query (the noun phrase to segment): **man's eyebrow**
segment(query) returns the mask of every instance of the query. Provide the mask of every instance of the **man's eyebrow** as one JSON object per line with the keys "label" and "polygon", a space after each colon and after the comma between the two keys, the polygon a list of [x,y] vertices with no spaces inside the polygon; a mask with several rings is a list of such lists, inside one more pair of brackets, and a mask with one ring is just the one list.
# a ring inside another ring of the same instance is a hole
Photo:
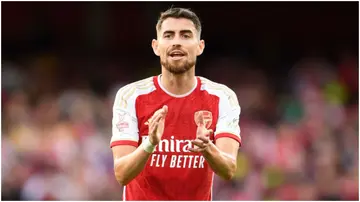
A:
{"label": "man's eyebrow", "polygon": [[[176,32],[172,30],[167,30],[162,33],[164,34],[173,34]],[[180,30],[180,33],[184,34],[182,33],[188,33],[192,34],[194,33],[190,30]]]}
{"label": "man's eyebrow", "polygon": [[194,33],[190,30],[181,30],[180,33],[192,33],[190,34]]}
{"label": "man's eyebrow", "polygon": [[162,33],[164,34],[174,34],[176,32],[171,30],[167,30]]}

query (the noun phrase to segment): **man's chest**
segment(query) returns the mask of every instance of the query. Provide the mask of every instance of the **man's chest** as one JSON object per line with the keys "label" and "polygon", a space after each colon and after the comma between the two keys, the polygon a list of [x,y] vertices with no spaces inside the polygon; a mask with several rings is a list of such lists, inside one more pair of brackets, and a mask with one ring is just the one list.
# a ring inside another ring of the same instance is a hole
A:
{"label": "man's chest", "polygon": [[162,140],[163,139],[167,139],[188,140],[195,139],[197,126],[196,120],[196,116],[199,112],[204,114],[204,120],[207,128],[215,131],[218,117],[218,105],[217,100],[211,97],[198,97],[197,99],[191,98],[175,99],[148,99],[140,101],[137,106],[137,114],[139,133],[140,136],[148,136],[148,127],[147,122],[158,109],[165,105],[169,106],[168,107],[168,112],[165,121],[165,128]]}

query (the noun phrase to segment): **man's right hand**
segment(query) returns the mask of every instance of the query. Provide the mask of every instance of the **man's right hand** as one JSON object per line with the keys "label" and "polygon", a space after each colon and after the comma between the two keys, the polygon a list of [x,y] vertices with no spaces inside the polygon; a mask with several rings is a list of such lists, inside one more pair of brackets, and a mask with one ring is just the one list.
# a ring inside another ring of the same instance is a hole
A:
{"label": "man's right hand", "polygon": [[[147,152],[143,147],[138,147],[126,145],[121,145],[113,147],[114,165],[115,175],[118,182],[122,185],[126,185],[140,173],[144,168],[149,157],[150,157],[151,153]],[[157,110],[154,114],[146,124],[148,125],[149,129],[149,140],[151,144],[156,145],[160,142],[164,131],[165,119],[166,115],[168,111],[168,107],[164,105],[161,109]]]}
{"label": "man's right hand", "polygon": [[154,114],[150,119],[148,123],[149,129],[149,139],[151,143],[151,144],[156,145],[159,143],[162,137],[164,130],[165,124],[165,120],[168,110],[168,108],[165,104],[161,109],[157,110]]}

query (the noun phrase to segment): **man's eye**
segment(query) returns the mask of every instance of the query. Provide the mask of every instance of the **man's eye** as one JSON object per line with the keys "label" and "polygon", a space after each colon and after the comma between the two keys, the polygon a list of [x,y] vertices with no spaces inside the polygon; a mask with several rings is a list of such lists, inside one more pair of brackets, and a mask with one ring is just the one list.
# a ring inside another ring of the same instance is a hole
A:
{"label": "man's eye", "polygon": [[183,35],[184,38],[190,38],[190,35]]}
{"label": "man's eye", "polygon": [[172,36],[169,34],[165,35],[164,34],[164,38],[170,38]]}

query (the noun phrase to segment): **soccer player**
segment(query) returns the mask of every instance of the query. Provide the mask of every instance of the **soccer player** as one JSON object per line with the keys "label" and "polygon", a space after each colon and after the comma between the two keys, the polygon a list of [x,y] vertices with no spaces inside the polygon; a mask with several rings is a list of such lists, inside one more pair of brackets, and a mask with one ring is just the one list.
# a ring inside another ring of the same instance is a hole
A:
{"label": "soccer player", "polygon": [[236,157],[241,142],[239,125],[240,107],[235,93],[226,86],[195,75],[195,65],[197,56],[201,55],[205,46],[204,41],[200,40],[201,26],[198,16],[188,9],[178,8],[172,8],[162,13],[156,26],[157,34],[157,39],[152,41],[152,47],[155,54],[160,57],[161,69],[160,75],[144,79],[124,86],[117,92],[113,108],[112,132],[111,145],[114,161],[114,170],[117,181],[124,186],[123,200],[211,200],[214,173],[226,180],[231,179],[236,171]]}

